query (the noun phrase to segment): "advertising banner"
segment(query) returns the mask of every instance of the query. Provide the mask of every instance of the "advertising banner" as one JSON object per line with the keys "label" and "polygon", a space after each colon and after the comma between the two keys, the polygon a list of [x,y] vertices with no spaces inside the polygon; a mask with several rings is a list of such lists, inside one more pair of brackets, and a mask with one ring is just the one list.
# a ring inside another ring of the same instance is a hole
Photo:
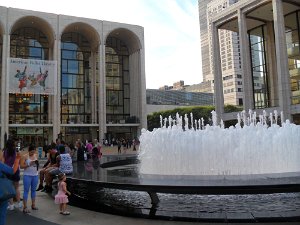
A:
{"label": "advertising banner", "polygon": [[55,95],[57,92],[57,85],[56,87],[57,79],[57,61],[42,60],[28,59],[12,58],[8,58],[7,82],[8,92],[13,93],[25,94],[27,93],[34,94]]}

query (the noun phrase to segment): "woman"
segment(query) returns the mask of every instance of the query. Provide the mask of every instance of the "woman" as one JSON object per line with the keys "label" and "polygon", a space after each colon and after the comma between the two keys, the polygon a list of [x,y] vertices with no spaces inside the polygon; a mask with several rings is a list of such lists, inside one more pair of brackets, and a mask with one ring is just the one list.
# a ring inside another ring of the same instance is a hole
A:
{"label": "woman", "polygon": [[73,169],[72,160],[70,154],[65,152],[65,148],[63,145],[59,147],[59,150],[60,154],[57,158],[58,168],[56,168],[52,170],[47,174],[46,175],[45,180],[46,178],[46,192],[51,192],[52,190],[52,185],[53,177],[56,176],[61,173],[64,173],[68,175],[73,173]]}
{"label": "woman", "polygon": [[[18,166],[14,166],[14,168],[12,168],[0,161],[0,176],[3,176],[3,172],[6,175],[13,175],[16,171],[18,168]],[[6,213],[8,205],[8,200],[4,200],[6,201],[0,201],[0,225],[5,224],[6,217]],[[17,161],[21,160],[20,159],[20,155],[17,155],[16,158]]]}
{"label": "woman", "polygon": [[36,190],[38,182],[38,167],[39,165],[35,147],[33,146],[29,146],[28,150],[28,154],[24,155],[24,156],[21,160],[21,161],[20,165],[23,170],[24,168],[23,179],[24,190],[23,197],[23,212],[26,213],[30,213],[30,210],[27,209],[27,202],[29,191],[30,188],[31,192],[31,209],[33,210],[37,210],[36,203],[35,205]]}
{"label": "woman", "polygon": [[[20,153],[16,151],[15,141],[11,139],[8,139],[6,144],[6,148],[4,149],[2,162],[4,162],[4,163],[12,168],[16,165],[17,169],[14,173],[14,174],[9,176],[8,178],[13,181],[14,186],[16,190],[16,198],[17,202],[16,207],[18,208],[22,208],[22,204],[20,201],[20,192],[19,185],[20,177],[19,160],[15,160],[17,159],[17,156],[20,160]],[[12,200],[11,198],[10,203],[8,208],[11,210],[15,209],[14,208],[13,199]]]}

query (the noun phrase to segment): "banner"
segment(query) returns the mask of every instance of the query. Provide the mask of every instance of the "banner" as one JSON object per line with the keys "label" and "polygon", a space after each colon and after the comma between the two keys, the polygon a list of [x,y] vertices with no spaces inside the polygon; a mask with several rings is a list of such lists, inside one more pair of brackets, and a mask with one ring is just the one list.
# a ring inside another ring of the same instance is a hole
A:
{"label": "banner", "polygon": [[11,93],[17,93],[24,94],[29,93],[34,94],[55,95],[57,92],[57,61],[42,60],[28,59],[12,58],[8,58],[7,82],[8,92]]}

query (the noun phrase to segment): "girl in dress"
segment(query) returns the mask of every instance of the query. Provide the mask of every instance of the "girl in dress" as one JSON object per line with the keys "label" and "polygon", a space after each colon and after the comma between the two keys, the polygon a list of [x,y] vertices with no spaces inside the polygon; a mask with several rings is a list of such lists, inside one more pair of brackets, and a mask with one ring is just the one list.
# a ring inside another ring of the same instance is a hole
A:
{"label": "girl in dress", "polygon": [[64,173],[60,173],[58,176],[59,181],[58,184],[58,192],[55,196],[55,203],[58,204],[59,204],[60,214],[65,215],[70,215],[70,212],[66,211],[68,200],[68,196],[66,196],[71,194],[67,189],[67,185],[65,181],[66,181],[66,176]]}

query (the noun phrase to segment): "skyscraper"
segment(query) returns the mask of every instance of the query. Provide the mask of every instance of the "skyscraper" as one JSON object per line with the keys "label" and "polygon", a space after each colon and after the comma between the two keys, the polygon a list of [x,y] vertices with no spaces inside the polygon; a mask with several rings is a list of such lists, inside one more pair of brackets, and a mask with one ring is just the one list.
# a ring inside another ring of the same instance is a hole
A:
{"label": "skyscraper", "polygon": [[[224,103],[226,104],[239,105],[243,105],[243,92],[242,83],[241,66],[240,53],[239,38],[237,33],[227,30],[222,30],[222,28],[219,32],[221,65],[223,81],[223,85]],[[199,0],[199,11],[200,31],[201,43],[203,75],[203,81],[206,82],[211,81],[212,89],[213,90],[214,81],[213,66],[214,61],[212,51],[211,19],[215,15],[231,5],[237,2],[239,0]]]}

